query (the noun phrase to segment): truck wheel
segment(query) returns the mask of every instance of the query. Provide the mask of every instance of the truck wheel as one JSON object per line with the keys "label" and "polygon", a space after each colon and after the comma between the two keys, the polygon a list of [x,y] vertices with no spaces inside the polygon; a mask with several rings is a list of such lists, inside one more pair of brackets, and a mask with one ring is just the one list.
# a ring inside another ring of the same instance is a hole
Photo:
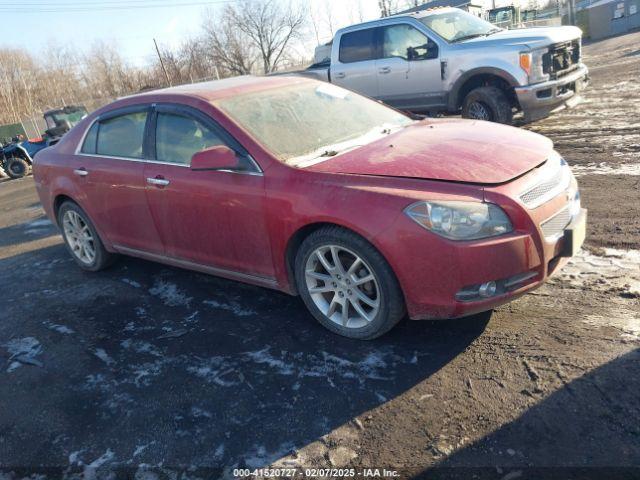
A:
{"label": "truck wheel", "polygon": [[16,179],[21,178],[27,175],[29,171],[29,166],[27,162],[23,159],[19,157],[10,157],[6,162],[6,172],[12,179]]}
{"label": "truck wheel", "polygon": [[505,94],[501,89],[494,87],[479,87],[468,93],[464,100],[462,107],[462,118],[482,120],[505,124],[511,124],[513,115],[511,106]]}

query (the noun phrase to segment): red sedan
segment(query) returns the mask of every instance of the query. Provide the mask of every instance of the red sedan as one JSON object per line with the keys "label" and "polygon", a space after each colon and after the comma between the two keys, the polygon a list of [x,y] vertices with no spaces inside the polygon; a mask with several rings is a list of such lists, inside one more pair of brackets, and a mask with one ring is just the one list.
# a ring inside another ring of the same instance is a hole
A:
{"label": "red sedan", "polygon": [[300,295],[311,313],[328,329],[351,338],[370,339],[387,332],[406,314],[412,319],[456,318],[492,309],[539,285],[579,249],[585,234],[586,211],[581,208],[577,184],[565,161],[554,151],[551,140],[533,133],[493,123],[450,119],[417,120],[381,104],[335,86],[296,77],[240,78],[155,91],[121,99],[89,115],[55,146],[40,153],[33,168],[37,189],[47,215],[59,225],[70,253],[81,268],[95,272],[111,264],[117,254],[130,255]]}

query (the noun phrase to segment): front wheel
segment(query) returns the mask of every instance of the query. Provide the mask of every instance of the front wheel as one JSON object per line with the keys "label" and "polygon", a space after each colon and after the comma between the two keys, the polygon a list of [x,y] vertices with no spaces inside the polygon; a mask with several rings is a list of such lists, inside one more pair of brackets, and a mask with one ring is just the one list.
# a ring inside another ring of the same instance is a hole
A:
{"label": "front wheel", "polygon": [[488,121],[505,124],[511,124],[513,119],[513,114],[511,105],[503,90],[495,87],[479,87],[468,93],[463,102],[462,109],[462,117],[464,118]]}
{"label": "front wheel", "polygon": [[29,166],[26,160],[22,158],[18,157],[9,157],[6,162],[6,172],[12,179],[16,179],[21,178],[29,174]]}
{"label": "front wheel", "polygon": [[402,292],[393,271],[379,252],[363,238],[351,232],[338,227],[326,227],[315,231],[304,240],[297,253],[295,263],[296,284],[303,300],[308,309],[321,324],[330,330],[343,336],[356,339],[371,339],[381,336],[395,326],[404,315],[405,309]]}

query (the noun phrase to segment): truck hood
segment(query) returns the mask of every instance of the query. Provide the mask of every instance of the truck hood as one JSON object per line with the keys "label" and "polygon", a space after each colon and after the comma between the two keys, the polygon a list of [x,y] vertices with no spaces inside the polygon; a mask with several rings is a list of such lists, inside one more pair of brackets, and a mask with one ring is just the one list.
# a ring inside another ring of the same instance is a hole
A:
{"label": "truck hood", "polygon": [[506,182],[525,173],[543,163],[552,152],[553,143],[545,137],[528,131],[489,122],[455,119],[433,119],[423,121],[361,147],[309,166],[305,170],[319,172],[416,178],[482,184],[497,184]]}
{"label": "truck hood", "polygon": [[563,26],[561,27],[541,27],[504,30],[490,35],[486,37],[479,37],[462,42],[460,45],[464,45],[484,48],[489,44],[494,44],[526,45],[533,49],[574,40],[580,38],[582,33],[578,27],[572,26]]}

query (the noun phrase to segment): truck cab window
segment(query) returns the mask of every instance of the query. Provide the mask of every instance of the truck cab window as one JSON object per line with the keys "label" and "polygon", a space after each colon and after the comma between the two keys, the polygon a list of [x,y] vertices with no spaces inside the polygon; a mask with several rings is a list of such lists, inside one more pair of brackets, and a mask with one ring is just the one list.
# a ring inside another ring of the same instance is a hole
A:
{"label": "truck cab window", "polygon": [[407,24],[398,24],[390,26],[384,28],[383,35],[383,51],[382,58],[388,58],[397,57],[413,61],[437,58],[438,54],[438,46],[425,35],[412,26]]}
{"label": "truck cab window", "polygon": [[370,28],[343,34],[340,41],[339,56],[340,63],[350,63],[362,61],[371,60],[375,58],[375,29]]}

